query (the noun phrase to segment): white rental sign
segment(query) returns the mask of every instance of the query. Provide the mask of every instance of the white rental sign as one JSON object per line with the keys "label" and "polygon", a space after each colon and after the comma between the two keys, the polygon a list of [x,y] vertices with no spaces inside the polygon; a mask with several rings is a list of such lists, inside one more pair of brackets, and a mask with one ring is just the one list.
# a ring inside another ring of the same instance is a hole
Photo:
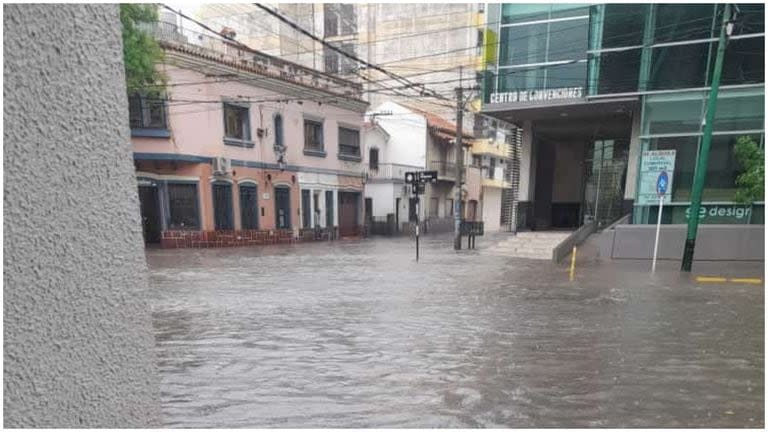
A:
{"label": "white rental sign", "polygon": [[[640,174],[640,183],[637,204],[642,205],[658,205],[661,198],[665,204],[671,202],[671,195],[675,162],[676,150],[651,150],[653,151],[643,151],[642,156]],[[663,191],[659,191],[659,181],[660,177],[664,178],[663,185]]]}

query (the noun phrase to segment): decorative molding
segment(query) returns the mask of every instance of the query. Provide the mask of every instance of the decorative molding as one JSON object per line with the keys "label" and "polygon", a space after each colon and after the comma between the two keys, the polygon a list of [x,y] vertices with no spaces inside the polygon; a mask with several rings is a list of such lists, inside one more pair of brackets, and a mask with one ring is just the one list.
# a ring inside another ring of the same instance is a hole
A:
{"label": "decorative molding", "polygon": [[[134,153],[134,160],[143,160],[170,161],[208,164],[212,163],[213,157],[208,157],[191,155],[168,153]],[[357,171],[352,172],[332,169],[293,165],[286,165],[283,171],[296,172],[303,172],[323,174],[331,174],[352,177],[363,177],[363,174]],[[230,159],[232,167],[238,167],[257,168],[280,171],[280,164],[255,161],[250,161]]]}

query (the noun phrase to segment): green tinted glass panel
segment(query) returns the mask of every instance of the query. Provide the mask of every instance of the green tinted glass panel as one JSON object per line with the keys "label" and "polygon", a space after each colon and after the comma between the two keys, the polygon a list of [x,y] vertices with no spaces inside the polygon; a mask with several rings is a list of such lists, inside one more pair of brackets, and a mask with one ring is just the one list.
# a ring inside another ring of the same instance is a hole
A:
{"label": "green tinted glass panel", "polygon": [[700,87],[704,86],[709,55],[710,43],[698,43],[687,45],[658,47],[653,49],[650,74],[648,85],[649,90],[656,90]]}
{"label": "green tinted glass panel", "polygon": [[502,7],[502,24],[507,24],[524,22],[548,19],[551,4],[504,4]]}
{"label": "green tinted glass panel", "polygon": [[[743,169],[736,159],[734,152],[734,147],[738,138],[743,135],[714,135],[712,138],[703,194],[703,201],[732,201],[737,190],[736,179]],[[757,144],[761,139],[760,135],[749,135],[754,139]]]}
{"label": "green tinted glass panel", "polygon": [[600,54],[598,58],[599,62],[598,93],[603,94],[629,92],[633,92],[638,90],[638,84],[641,58],[642,50],[638,49],[619,52],[605,52]]}
{"label": "green tinted glass panel", "polygon": [[[729,41],[726,49],[721,80],[721,85],[757,83],[763,83],[765,75],[765,50],[764,37],[756,37],[758,38],[734,39]],[[713,57],[710,67],[713,71],[715,62]],[[710,71],[710,77],[713,75]]]}
{"label": "green tinted glass panel", "polygon": [[550,19],[556,19],[569,17],[582,16],[589,16],[589,5],[583,4],[557,3],[553,3],[550,15]]}
{"label": "green tinted glass panel", "polygon": [[715,4],[656,4],[656,17],[654,29],[654,43],[666,42],[702,39],[712,37],[714,20]]}
{"label": "green tinted glass panel", "polygon": [[643,134],[693,133],[699,133],[701,123],[704,95],[699,92],[676,95],[669,95],[647,96],[646,100],[643,124]]}
{"label": "green tinted glass panel", "polygon": [[743,130],[762,130],[764,127],[764,94],[760,89],[756,90],[750,89],[745,91],[733,91],[720,92],[715,119],[714,131]]}
{"label": "green tinted glass panel", "polygon": [[547,77],[546,80],[546,88],[580,87],[586,86],[587,63],[584,62],[577,63],[551,66],[546,68]]}
{"label": "green tinted glass panel", "polygon": [[558,22],[554,22],[550,23],[549,32],[550,40],[547,61],[554,61],[580,59],[586,59],[586,53],[588,42],[588,35],[589,27],[588,19],[581,19]]}
{"label": "green tinted glass panel", "polygon": [[756,4],[738,4],[739,15],[734,27],[733,34],[736,35],[742,34],[761,33],[765,32],[765,5],[761,3]]}
{"label": "green tinted glass panel", "polygon": [[602,35],[601,48],[611,48],[627,46],[633,46],[642,44],[645,20],[647,16],[649,5],[635,4],[605,4],[605,16],[602,31]]}
{"label": "green tinted glass panel", "polygon": [[547,28],[547,24],[536,24],[502,28],[501,33],[501,44],[499,64],[503,66],[506,65],[519,65],[544,62],[546,58]]}
{"label": "green tinted glass panel", "polygon": [[541,68],[534,67],[530,69],[505,69],[500,71],[499,82],[499,92],[521,90],[544,89],[545,71]]}

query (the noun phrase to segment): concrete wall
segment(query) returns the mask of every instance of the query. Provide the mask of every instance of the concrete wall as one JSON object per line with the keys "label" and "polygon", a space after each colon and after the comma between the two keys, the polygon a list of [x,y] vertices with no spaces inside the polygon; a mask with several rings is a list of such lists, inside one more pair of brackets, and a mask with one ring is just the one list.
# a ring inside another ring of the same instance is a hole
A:
{"label": "concrete wall", "polygon": [[137,189],[131,155],[118,5],[13,5],[4,8],[5,227],[4,260],[4,426],[12,428],[136,428],[156,426],[159,416],[159,399],[148,298]]}
{"label": "concrete wall", "polygon": [[[764,260],[764,225],[699,225],[694,260]],[[601,235],[601,256],[617,259],[652,259],[656,225],[617,225],[614,230],[605,230]],[[658,254],[659,259],[681,260],[687,227],[683,225],[662,225],[660,235]]]}
{"label": "concrete wall", "polygon": [[485,231],[496,231],[500,230],[501,206],[501,197],[502,189],[485,187],[483,189],[482,212],[482,219],[484,223],[484,227]]}
{"label": "concrete wall", "polygon": [[387,161],[384,163],[390,163],[422,167],[426,167],[427,129],[426,119],[422,115],[416,114],[396,103],[386,102],[369,111],[373,112],[392,112],[392,115],[384,115],[377,118],[377,122],[390,135],[386,154],[380,153],[380,161]]}
{"label": "concrete wall", "polygon": [[395,193],[402,190],[402,186],[391,183],[369,183],[365,185],[365,198],[372,198],[373,214],[374,217],[384,217],[390,213],[395,214]]}

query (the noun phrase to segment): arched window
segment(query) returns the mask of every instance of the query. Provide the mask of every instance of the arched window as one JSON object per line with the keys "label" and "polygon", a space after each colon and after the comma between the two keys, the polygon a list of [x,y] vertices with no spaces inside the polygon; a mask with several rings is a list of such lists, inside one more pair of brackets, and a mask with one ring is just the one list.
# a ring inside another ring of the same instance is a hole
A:
{"label": "arched window", "polygon": [[274,117],[274,130],[275,142],[274,144],[276,148],[283,148],[283,120],[281,114],[276,114]]}

